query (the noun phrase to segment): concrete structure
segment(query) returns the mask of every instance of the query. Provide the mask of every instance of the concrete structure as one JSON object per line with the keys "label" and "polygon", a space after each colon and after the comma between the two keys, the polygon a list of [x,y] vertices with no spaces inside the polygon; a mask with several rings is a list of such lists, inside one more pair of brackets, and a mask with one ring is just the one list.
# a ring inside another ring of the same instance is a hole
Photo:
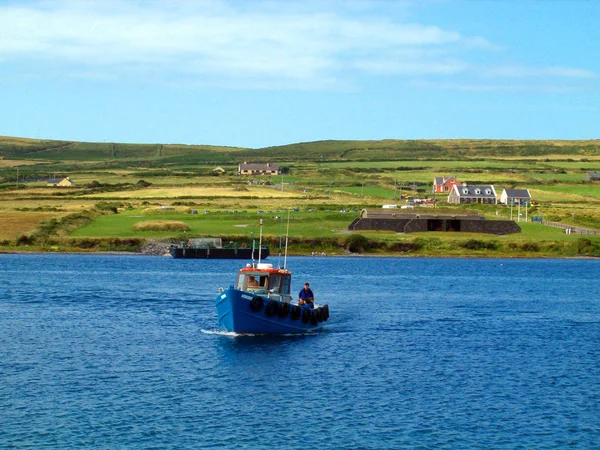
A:
{"label": "concrete structure", "polygon": [[503,189],[499,202],[503,204],[520,204],[524,205],[531,202],[531,197],[530,192],[526,189]]}
{"label": "concrete structure", "polygon": [[501,235],[521,232],[520,228],[513,220],[486,220],[483,216],[472,214],[453,215],[449,214],[429,214],[407,213],[403,211],[383,210],[371,210],[363,209],[360,216],[349,225],[348,229],[352,231],[367,230],[383,230],[401,233],[436,231],[471,232]]}
{"label": "concrete structure", "polygon": [[448,203],[467,204],[473,203],[492,204],[497,204],[497,196],[493,185],[464,185],[454,185],[448,197]]}
{"label": "concrete structure", "polygon": [[460,185],[460,184],[455,177],[435,176],[433,184],[433,193],[449,193],[454,185]]}
{"label": "concrete structure", "polygon": [[279,167],[276,163],[251,163],[245,162],[238,165],[238,175],[277,175],[281,174]]}

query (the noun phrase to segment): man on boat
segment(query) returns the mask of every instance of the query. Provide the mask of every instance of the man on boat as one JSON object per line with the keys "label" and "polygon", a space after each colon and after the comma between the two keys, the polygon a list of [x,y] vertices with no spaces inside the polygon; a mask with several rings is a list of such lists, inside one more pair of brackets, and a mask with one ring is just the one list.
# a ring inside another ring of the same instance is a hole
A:
{"label": "man on boat", "polygon": [[306,282],[303,289],[301,290],[299,294],[298,305],[304,305],[309,307],[310,308],[314,308],[314,295],[311,289],[308,282]]}

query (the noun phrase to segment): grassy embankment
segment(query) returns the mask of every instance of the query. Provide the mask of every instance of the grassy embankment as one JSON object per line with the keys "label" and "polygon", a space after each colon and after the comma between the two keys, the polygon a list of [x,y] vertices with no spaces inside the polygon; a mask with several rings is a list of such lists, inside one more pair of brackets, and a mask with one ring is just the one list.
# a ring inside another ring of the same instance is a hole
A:
{"label": "grassy embankment", "polygon": [[[169,239],[205,235],[239,239],[247,238],[260,217],[264,218],[266,236],[276,248],[279,244],[281,221],[272,217],[285,215],[286,209],[301,209],[291,215],[291,250],[299,254],[316,250],[342,254],[347,249],[377,254],[526,256],[569,256],[599,254],[597,237],[583,238],[562,233],[559,229],[521,222],[523,233],[503,237],[457,233],[427,233],[404,235],[380,232],[365,232],[358,236],[348,234],[347,227],[362,207],[379,207],[384,203],[400,203],[403,196],[427,196],[433,176],[451,174],[471,184],[494,183],[500,195],[502,187],[528,188],[540,205],[528,210],[529,215],[544,215],[545,219],[600,229],[600,185],[583,182],[586,172],[600,171],[600,153],[597,141],[334,141],[299,144],[258,150],[202,146],[130,145],[103,143],[78,143],[0,138],[0,219],[4,225],[0,230],[0,242],[5,250],[24,249],[40,250],[105,249],[135,249],[146,238]],[[249,178],[234,176],[237,162],[276,160],[290,172],[282,177],[255,177],[254,181],[284,182],[284,188],[259,185],[247,185]],[[456,208],[444,204],[445,196],[438,196],[438,212],[480,212],[492,218],[508,218],[510,213],[506,206]],[[77,188],[63,189],[47,187],[45,181],[32,181],[50,176],[71,176]],[[15,167],[20,169],[20,184],[17,190]],[[226,170],[220,176],[213,170],[217,165]],[[192,208],[200,211],[198,215],[186,214]],[[170,210],[158,209],[165,205],[176,206]],[[234,209],[239,213],[214,213]],[[165,226],[164,221],[184,224]],[[341,208],[354,213],[338,213]]]}

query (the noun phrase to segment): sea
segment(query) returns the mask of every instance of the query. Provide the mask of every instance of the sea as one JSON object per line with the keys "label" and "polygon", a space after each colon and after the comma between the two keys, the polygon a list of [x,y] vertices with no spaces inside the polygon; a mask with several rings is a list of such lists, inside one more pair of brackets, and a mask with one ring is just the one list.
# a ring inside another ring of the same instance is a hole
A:
{"label": "sea", "polygon": [[[0,448],[189,449],[535,449],[600,448],[600,259],[483,259],[339,257],[288,257],[286,262],[293,275],[293,289],[299,291],[305,281],[310,281],[317,303],[330,305],[330,317],[322,331],[301,335],[275,336],[241,336],[219,330],[215,306],[218,288],[233,284],[240,260],[187,260],[135,255],[108,255],[0,254]],[[285,261],[274,255],[267,261],[278,267]]]}

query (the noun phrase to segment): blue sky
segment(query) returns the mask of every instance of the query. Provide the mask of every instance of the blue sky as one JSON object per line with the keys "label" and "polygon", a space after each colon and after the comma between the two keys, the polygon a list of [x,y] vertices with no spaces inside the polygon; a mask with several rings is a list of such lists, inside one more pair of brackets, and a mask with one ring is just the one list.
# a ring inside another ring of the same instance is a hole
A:
{"label": "blue sky", "polygon": [[282,1],[80,0],[0,1],[0,135],[66,140],[227,145],[253,148],[326,139],[420,139],[461,138],[522,139],[593,139],[600,138],[600,0],[480,0]]}

